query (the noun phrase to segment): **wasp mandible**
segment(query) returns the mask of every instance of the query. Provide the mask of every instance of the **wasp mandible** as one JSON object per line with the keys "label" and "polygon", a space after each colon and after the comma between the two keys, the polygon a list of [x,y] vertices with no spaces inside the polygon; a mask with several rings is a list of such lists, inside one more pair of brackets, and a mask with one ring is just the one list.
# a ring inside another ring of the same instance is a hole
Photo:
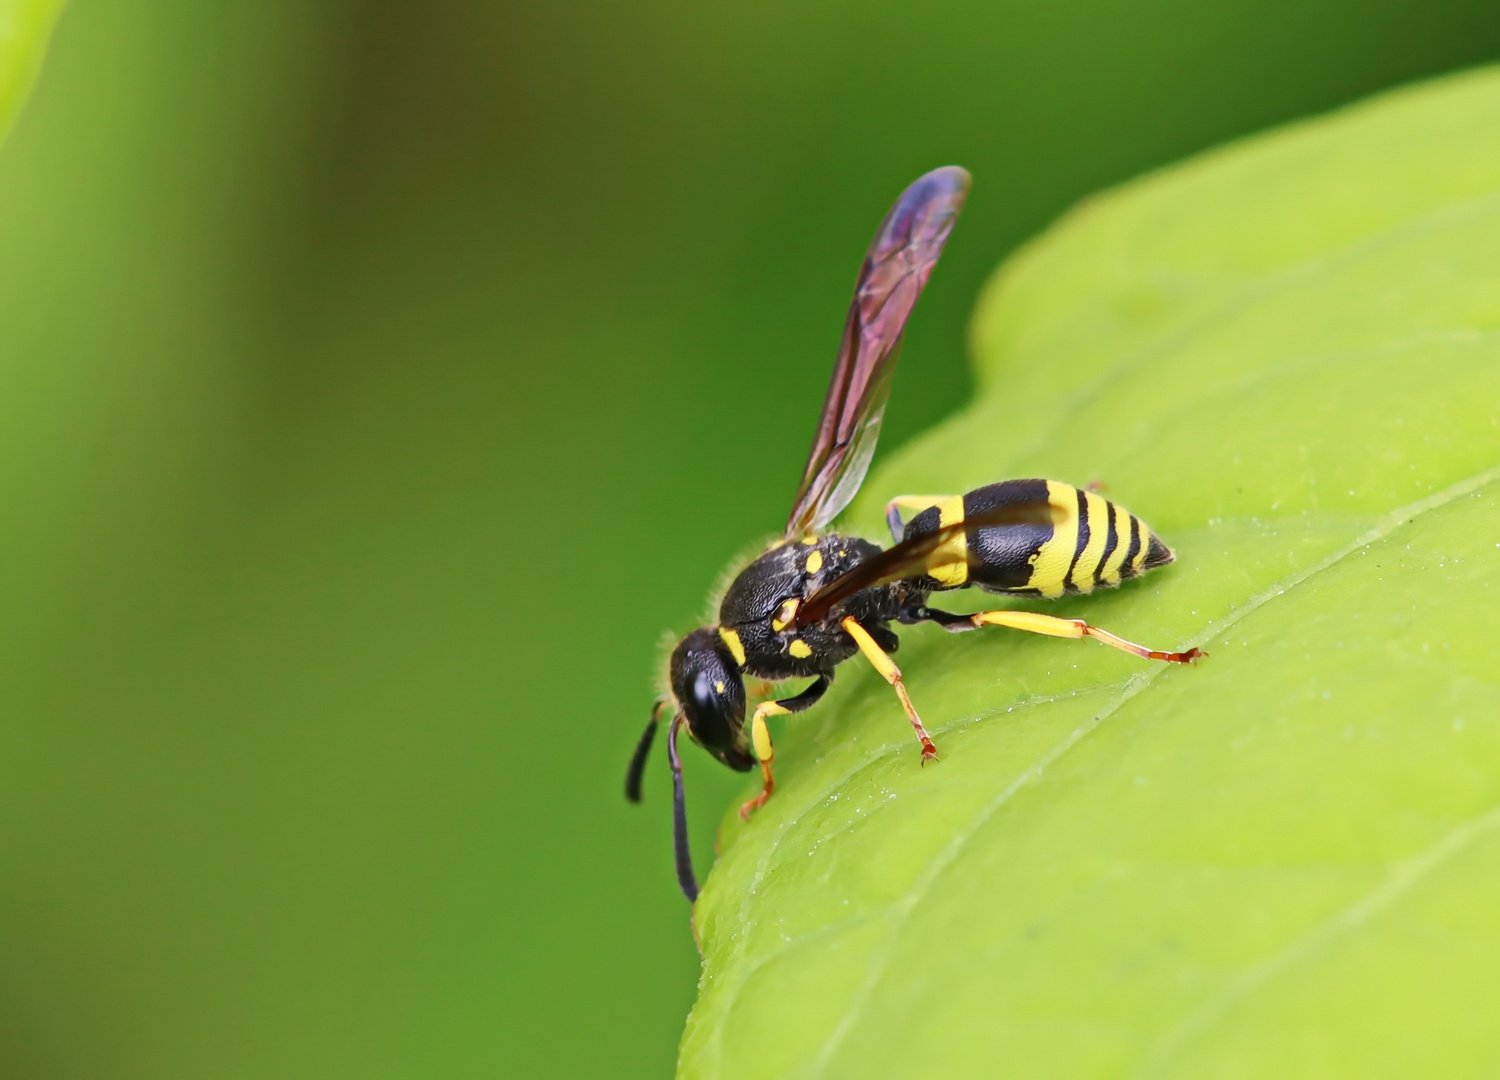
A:
{"label": "wasp mandible", "polygon": [[[1173,561],[1175,555],[1142,521],[1093,490],[1042,479],[1009,480],[952,496],[896,496],[885,511],[894,543],[888,550],[858,537],[823,531],[856,494],[867,472],[878,437],[905,324],[940,255],[971,187],[968,171],[950,165],[927,173],[904,190],[881,224],[862,264],[816,434],[784,532],[734,578],[721,602],[717,624],[692,631],[676,645],[669,662],[670,694],[659,699],[629,765],[626,796],[638,803],[643,769],[661,717],[671,705],[668,753],[674,780],[674,843],[678,880],[689,901],[698,893],[689,852],[678,734],[684,726],[692,740],[737,772],[760,767],[763,790],[740,808],[745,819],[772,796],[774,752],[767,718],[803,712],[824,697],[838,664],[862,653],[893,689],[921,747],[922,763],[938,755],[891,657],[900,642],[888,624],[934,623],[954,632],[998,625],[1050,636],[1095,639],[1145,659],[1187,664],[1203,655],[1196,647],[1183,653],[1147,649],[1080,620],[1012,609],[959,615],[927,606],[929,594],[973,586],[989,592],[1050,598],[1112,586]],[[756,705],[747,728],[745,676],[763,680],[812,679],[798,694]]]}

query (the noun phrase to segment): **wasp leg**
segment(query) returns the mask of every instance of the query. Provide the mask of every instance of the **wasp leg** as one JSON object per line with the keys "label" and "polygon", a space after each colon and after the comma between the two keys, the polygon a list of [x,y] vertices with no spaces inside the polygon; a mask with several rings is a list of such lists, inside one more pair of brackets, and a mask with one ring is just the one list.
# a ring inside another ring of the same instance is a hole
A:
{"label": "wasp leg", "polygon": [[922,746],[922,762],[937,759],[937,752],[914,707],[906,690],[899,668],[886,652],[881,649],[869,632],[852,617],[845,617],[841,622],[842,627],[854,640],[867,659],[894,689]]}
{"label": "wasp leg", "polygon": [[757,706],[752,719],[751,728],[752,746],[756,757],[760,764],[763,780],[763,789],[758,795],[744,803],[739,810],[742,819],[748,820],[752,812],[764,805],[774,790],[772,767],[774,749],[766,721],[767,717],[793,714],[804,710],[817,702],[826,692],[831,682],[829,675],[819,675],[817,680],[793,697],[776,701],[766,701]]}
{"label": "wasp leg", "polygon": [[1072,638],[1090,637],[1112,647],[1143,658],[1176,663],[1190,663],[1208,654],[1196,647],[1181,653],[1153,650],[1128,641],[1079,619],[1066,619],[1033,612],[1004,610],[979,612],[972,615],[957,615],[927,609],[929,618],[950,630],[961,631],[986,626],[1003,626],[1043,635]]}
{"label": "wasp leg", "polygon": [[951,499],[953,496],[899,495],[890,500],[886,506],[886,519],[894,542],[900,542],[904,536],[904,525],[902,519],[902,511],[920,511]]}

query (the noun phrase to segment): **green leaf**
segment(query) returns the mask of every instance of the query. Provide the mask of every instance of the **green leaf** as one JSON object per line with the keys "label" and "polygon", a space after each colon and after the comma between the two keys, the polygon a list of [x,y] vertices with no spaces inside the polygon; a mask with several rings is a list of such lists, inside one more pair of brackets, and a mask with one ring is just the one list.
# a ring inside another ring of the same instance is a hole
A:
{"label": "green leaf", "polygon": [[[974,404],[874,475],[850,519],[873,536],[891,493],[958,491],[1012,475],[1101,482],[1177,550],[1179,562],[1117,590],[1049,605],[1160,649],[1203,645],[1212,655],[1194,668],[1151,665],[1094,644],[990,630],[954,638],[928,626],[905,632],[900,663],[943,757],[926,769],[888,686],[854,660],[816,711],[778,723],[776,797],[746,826],[730,812],[695,918],[705,958],[699,999],[681,1042],[683,1077],[1464,1075],[1500,1067],[1500,688],[1500,73],[1489,70],[1408,90],[1221,150],[1088,202],[1010,262],[981,299],[974,330],[979,386]],[[1004,177],[978,177],[982,197],[1004,198]],[[908,356],[902,379],[920,378],[921,357]]]}
{"label": "green leaf", "polygon": [[0,0],[0,140],[7,134],[38,73],[52,29],[63,6],[62,0]]}

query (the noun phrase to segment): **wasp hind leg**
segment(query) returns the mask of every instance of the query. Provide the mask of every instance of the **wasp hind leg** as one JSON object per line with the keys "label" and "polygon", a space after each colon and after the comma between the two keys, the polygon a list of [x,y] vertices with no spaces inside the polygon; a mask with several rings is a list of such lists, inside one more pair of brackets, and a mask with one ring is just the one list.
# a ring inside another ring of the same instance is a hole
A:
{"label": "wasp hind leg", "polygon": [[951,631],[959,632],[986,626],[1002,626],[1044,635],[1071,638],[1093,638],[1109,646],[1142,658],[1175,663],[1193,662],[1208,654],[1196,647],[1183,652],[1153,650],[1126,640],[1079,619],[1066,619],[1034,612],[1004,610],[979,612],[971,615],[960,615],[927,609],[925,617]]}
{"label": "wasp hind leg", "polygon": [[886,520],[894,542],[898,543],[903,539],[905,526],[902,519],[902,511],[914,511],[918,512],[952,499],[954,496],[898,495],[887,503],[885,512]]}
{"label": "wasp hind leg", "polygon": [[760,764],[763,780],[763,789],[758,795],[742,804],[739,811],[742,819],[747,820],[754,811],[764,805],[774,790],[772,767],[774,749],[766,721],[767,717],[793,714],[804,710],[816,703],[826,692],[831,682],[829,675],[820,675],[815,681],[794,697],[780,700],[763,702],[756,707],[751,724],[751,739],[755,756]]}
{"label": "wasp hind leg", "polygon": [[842,627],[854,640],[867,659],[894,689],[913,729],[922,746],[922,762],[937,759],[937,751],[912,703],[904,685],[899,668],[865,628],[852,617],[846,617],[841,622]]}

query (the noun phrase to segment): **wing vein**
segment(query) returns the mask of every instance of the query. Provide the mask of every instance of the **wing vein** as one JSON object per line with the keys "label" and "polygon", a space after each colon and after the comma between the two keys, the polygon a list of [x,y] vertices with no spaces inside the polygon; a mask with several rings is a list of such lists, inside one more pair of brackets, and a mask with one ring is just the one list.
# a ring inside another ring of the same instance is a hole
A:
{"label": "wing vein", "polygon": [[868,468],[877,440],[905,325],[938,259],[969,190],[970,174],[957,166],[946,166],[923,175],[903,192],[884,219],[862,262],[825,401],[784,535],[794,537],[825,527],[853,499]]}

